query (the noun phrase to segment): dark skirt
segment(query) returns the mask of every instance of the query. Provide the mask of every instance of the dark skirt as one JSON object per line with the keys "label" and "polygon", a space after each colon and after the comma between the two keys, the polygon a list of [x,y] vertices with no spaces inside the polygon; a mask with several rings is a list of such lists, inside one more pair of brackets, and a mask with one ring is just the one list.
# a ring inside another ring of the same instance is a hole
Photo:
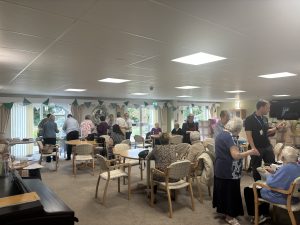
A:
{"label": "dark skirt", "polygon": [[213,208],[217,208],[217,212],[220,213],[233,217],[242,216],[244,215],[243,207],[240,188],[240,179],[236,180],[234,179],[223,179],[215,177],[214,178],[213,203]]}

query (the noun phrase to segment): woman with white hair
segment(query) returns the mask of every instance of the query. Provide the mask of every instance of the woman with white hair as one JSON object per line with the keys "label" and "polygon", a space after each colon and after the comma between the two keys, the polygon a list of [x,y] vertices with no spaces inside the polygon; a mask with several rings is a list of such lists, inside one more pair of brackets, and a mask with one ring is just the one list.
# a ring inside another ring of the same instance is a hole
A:
{"label": "woman with white hair", "polygon": [[[266,184],[271,187],[277,189],[288,190],[292,182],[298,177],[300,177],[300,166],[298,162],[299,152],[298,150],[290,146],[286,146],[282,151],[282,158],[283,164],[278,170],[274,170],[269,166],[265,166],[264,168],[267,172]],[[257,189],[258,193],[258,196],[263,198],[273,203],[278,204],[286,204],[287,199],[286,195],[263,188],[261,189]],[[254,217],[254,198],[253,189],[249,188],[246,192],[246,187],[244,191],[248,215]],[[267,220],[265,216],[269,213],[269,204],[264,203],[259,206],[260,222]],[[300,200],[295,198],[293,204]]]}
{"label": "woman with white hair", "polygon": [[[273,188],[288,190],[288,187],[289,189],[291,183],[298,177],[300,177],[300,165],[298,164],[298,160],[299,154],[298,150],[292,147],[288,146],[282,150],[282,156],[283,166],[278,169],[279,170],[274,171],[269,167],[266,168],[267,171],[271,173],[267,178],[266,183],[269,186]],[[286,195],[266,189],[263,188],[261,191],[261,197],[273,203],[280,204],[286,204]]]}
{"label": "woman with white hair", "polygon": [[253,149],[243,152],[239,145],[238,140],[238,136],[243,126],[243,121],[239,118],[233,118],[225,125],[225,129],[216,137],[215,142],[215,152],[216,156],[214,168],[214,173],[215,175],[214,180],[213,203],[213,207],[217,208],[217,212],[225,215],[225,221],[229,224],[236,225],[240,225],[236,217],[244,214],[242,201],[240,189],[240,181],[242,169],[242,159],[249,155],[259,155],[259,152],[257,150]]}

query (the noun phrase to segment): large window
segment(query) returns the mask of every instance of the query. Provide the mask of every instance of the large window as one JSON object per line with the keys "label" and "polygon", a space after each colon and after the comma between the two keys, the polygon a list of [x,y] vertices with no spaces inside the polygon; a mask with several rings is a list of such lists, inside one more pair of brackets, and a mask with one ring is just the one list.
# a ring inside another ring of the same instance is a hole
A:
{"label": "large window", "polygon": [[133,140],[134,135],[141,135],[145,137],[146,135],[146,133],[148,133],[154,125],[154,110],[150,108],[141,107],[139,108],[128,108],[128,110],[129,116],[133,123],[132,133],[131,138]]}
{"label": "large window", "polygon": [[195,107],[182,106],[181,110],[183,111],[183,115],[184,121],[190,113],[193,113],[194,115],[194,121],[206,121],[210,118],[209,113],[209,111],[208,106],[193,106]]}
{"label": "large window", "polygon": [[57,124],[58,128],[60,132],[56,135],[59,137],[61,137],[65,135],[63,131],[62,132],[62,128],[68,112],[69,110],[65,107],[67,106],[63,106],[55,104],[52,104],[48,106],[42,105],[36,105],[34,108],[34,135],[32,136],[36,137],[37,136],[38,126],[39,122],[44,118],[50,113],[54,115],[55,115],[55,121]]}

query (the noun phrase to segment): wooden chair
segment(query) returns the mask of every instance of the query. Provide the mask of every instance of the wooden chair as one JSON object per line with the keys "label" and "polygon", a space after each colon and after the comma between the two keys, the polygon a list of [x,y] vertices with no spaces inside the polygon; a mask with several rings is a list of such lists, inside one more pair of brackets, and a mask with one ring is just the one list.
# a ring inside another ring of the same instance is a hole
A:
{"label": "wooden chair", "polygon": [[40,157],[39,164],[41,164],[44,158],[49,157],[56,157],[55,165],[55,169],[57,172],[59,157],[59,146],[57,145],[43,145],[42,141],[37,141],[37,144],[39,148]]}
{"label": "wooden chair", "polygon": [[187,143],[181,143],[176,145],[175,144],[175,148],[176,156],[177,160],[181,160],[185,159],[188,154],[189,150],[191,145]]}
{"label": "wooden chair", "polygon": [[[194,210],[194,203],[192,186],[190,176],[191,166],[191,162],[187,160],[182,160],[184,161],[178,161],[173,163],[169,166],[167,168],[165,172],[163,172],[155,168],[152,168],[150,172],[151,194],[151,206],[153,206],[154,202],[154,184],[160,185],[164,187],[167,193],[169,209],[169,216],[171,219],[173,214],[172,205],[170,191],[170,190],[174,190],[183,188],[188,187],[190,195],[192,208],[193,212]],[[165,182],[160,182],[153,179],[153,173],[157,173],[165,177]],[[178,180],[180,180],[171,184],[169,181],[170,178]]]}
{"label": "wooden chair", "polygon": [[[143,160],[127,159],[123,157],[122,159],[120,156],[120,161],[123,161],[123,163],[128,163],[132,165],[130,166],[139,166],[140,170],[141,181],[142,179],[143,181]],[[121,144],[123,143],[115,145],[113,149],[113,153],[118,156],[118,155],[120,151],[129,150],[130,148],[131,147],[127,144]]]}
{"label": "wooden chair", "polygon": [[130,140],[128,139],[124,140],[120,143],[122,144],[126,144],[130,146],[131,144]]}
{"label": "wooden chair", "polygon": [[[258,181],[253,184],[254,197],[255,209],[255,225],[258,225],[259,219],[259,204],[263,202],[267,202],[268,203],[273,204],[273,213],[274,211],[274,207],[278,207],[287,210],[288,213],[290,218],[291,222],[292,225],[296,225],[296,220],[293,212],[298,211],[300,211],[300,202],[296,203],[297,204],[292,204],[292,198],[295,197],[300,198],[300,194],[299,190],[300,186],[300,177],[297,177],[291,184],[288,190],[276,189],[269,186],[265,183],[261,182]],[[262,198],[258,198],[257,188],[258,186],[264,188],[268,189],[274,192],[277,192],[282,194],[287,195],[287,201],[286,205],[272,203]]]}
{"label": "wooden chair", "polygon": [[[127,177],[128,179],[128,200],[130,200],[131,194],[131,180],[130,182],[131,165],[127,163],[120,164],[122,163],[118,163],[115,165],[111,166],[110,164],[113,162],[117,162],[117,160],[108,160],[106,159],[102,156],[98,154],[97,153],[96,157],[98,160],[100,167],[100,171],[96,187],[95,197],[97,200],[98,196],[98,191],[99,185],[101,178],[105,180],[106,180],[106,182],[103,194],[102,200],[102,204],[105,205],[107,190],[110,180],[118,179],[118,192],[120,192],[120,178],[123,177]],[[125,172],[125,167],[128,167],[128,172]]]}
{"label": "wooden chair", "polygon": [[73,148],[73,158],[72,162],[73,166],[73,172],[74,176],[76,176],[77,168],[77,162],[81,162],[83,166],[87,167],[89,163],[91,164],[92,172],[93,176],[94,174],[94,154],[93,145],[91,144],[80,144]]}
{"label": "wooden chair", "polygon": [[170,138],[170,144],[174,144],[174,145],[182,143],[183,139],[183,136],[181,135],[172,135]]}
{"label": "wooden chair", "polygon": [[209,196],[211,197],[211,186],[213,185],[214,169],[214,161],[213,156],[210,152],[204,151],[198,158],[197,162],[192,170],[191,177],[192,175],[193,180],[196,180],[197,187],[199,195],[199,200],[202,204],[203,202],[203,191],[202,187],[204,184],[207,188]]}
{"label": "wooden chair", "polygon": [[152,146],[151,144],[145,143],[145,139],[141,136],[140,135],[136,135],[134,136],[135,144],[135,148],[144,148]]}
{"label": "wooden chair", "polygon": [[284,145],[283,143],[277,143],[274,147],[273,149],[276,161],[282,160],[281,159],[281,153],[283,149]]}

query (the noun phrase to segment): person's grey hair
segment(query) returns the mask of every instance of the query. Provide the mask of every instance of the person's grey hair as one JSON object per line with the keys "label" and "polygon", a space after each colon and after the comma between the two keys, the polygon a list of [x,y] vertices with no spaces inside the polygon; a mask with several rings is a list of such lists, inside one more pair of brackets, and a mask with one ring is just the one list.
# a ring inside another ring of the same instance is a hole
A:
{"label": "person's grey hair", "polygon": [[290,146],[287,146],[283,148],[281,155],[282,159],[284,163],[293,163],[298,161],[299,154],[299,150],[296,149]]}
{"label": "person's grey hair", "polygon": [[222,118],[226,116],[226,115],[230,115],[229,114],[227,110],[222,110],[220,113],[220,117]]}
{"label": "person's grey hair", "polygon": [[235,117],[235,118],[230,119],[226,125],[225,124],[225,129],[232,133],[233,134],[238,135],[242,129],[243,125],[243,120],[239,118]]}

